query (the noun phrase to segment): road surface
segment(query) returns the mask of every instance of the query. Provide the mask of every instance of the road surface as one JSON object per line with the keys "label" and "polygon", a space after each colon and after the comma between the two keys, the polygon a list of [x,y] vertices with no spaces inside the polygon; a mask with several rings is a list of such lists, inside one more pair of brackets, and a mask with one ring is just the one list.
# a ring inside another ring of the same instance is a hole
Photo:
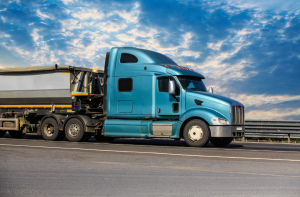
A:
{"label": "road surface", "polygon": [[0,141],[0,196],[96,196],[238,196],[300,196],[300,144],[270,143],[234,142],[225,148],[217,148],[210,144],[206,147],[202,148],[187,147],[184,141],[180,141],[157,139],[117,139],[110,143],[100,143],[91,138],[88,142],[46,141],[39,135],[25,135],[23,139],[13,139],[7,133]]}

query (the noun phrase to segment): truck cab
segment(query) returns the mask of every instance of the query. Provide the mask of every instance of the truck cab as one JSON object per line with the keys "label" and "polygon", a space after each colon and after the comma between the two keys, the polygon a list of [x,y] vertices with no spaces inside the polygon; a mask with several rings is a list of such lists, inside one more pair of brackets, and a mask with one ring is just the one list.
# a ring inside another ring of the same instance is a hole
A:
{"label": "truck cab", "polygon": [[107,119],[104,124],[103,135],[107,137],[126,137],[159,138],[184,139],[189,146],[204,146],[210,141],[217,146],[224,146],[230,143],[234,137],[242,137],[244,134],[244,106],[238,101],[208,92],[204,83],[205,77],[199,73],[188,68],[177,65],[174,61],[166,56],[156,52],[142,49],[126,47],[121,48],[112,48],[106,59],[105,72],[106,106]]}

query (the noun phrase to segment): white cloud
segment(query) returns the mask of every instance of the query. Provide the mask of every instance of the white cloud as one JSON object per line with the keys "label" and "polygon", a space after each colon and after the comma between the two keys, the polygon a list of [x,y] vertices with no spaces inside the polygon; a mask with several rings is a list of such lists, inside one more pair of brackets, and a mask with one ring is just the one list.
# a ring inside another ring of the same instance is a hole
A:
{"label": "white cloud", "polygon": [[207,48],[211,48],[210,49],[219,51],[222,45],[225,40],[221,41],[217,43],[207,43]]}
{"label": "white cloud", "polygon": [[135,40],[135,38],[129,35],[125,34],[118,34],[116,37],[120,40],[126,42],[130,42]]}
{"label": "white cloud", "polygon": [[127,26],[126,24],[118,21],[110,22],[111,21],[107,22],[103,22],[95,26],[98,27],[103,31],[110,32],[117,32],[126,28]]}
{"label": "white cloud", "polygon": [[263,94],[256,95],[240,94],[228,94],[227,96],[231,98],[233,98],[241,102],[246,106],[258,106],[268,104],[276,104],[288,101],[300,100],[300,95],[295,96],[287,95],[276,95],[272,96]]}
{"label": "white cloud", "polygon": [[80,22],[73,19],[65,19],[67,20],[63,20],[59,21],[62,23],[64,29],[62,30],[65,31],[65,29],[72,31],[72,30],[77,29],[81,29],[83,28],[81,23],[78,23]]}
{"label": "white cloud", "polygon": [[39,42],[36,41],[38,41],[40,37],[38,33],[39,30],[37,29],[33,29],[32,33],[31,34],[32,37],[36,45],[39,45]]}
{"label": "white cloud", "polygon": [[245,114],[245,119],[252,120],[279,120],[286,116],[290,116],[295,115],[295,116],[300,115],[300,108],[287,108],[283,109],[276,109],[265,111],[267,110],[257,110],[251,111]]}
{"label": "white cloud", "polygon": [[43,13],[38,9],[36,12],[38,16],[42,19],[49,19],[54,20],[55,18],[48,15],[44,13]]}
{"label": "white cloud", "polygon": [[105,16],[105,14],[103,12],[99,11],[96,9],[80,8],[80,11],[76,12],[75,12],[71,15],[76,18],[78,18],[82,20],[92,19],[95,20],[100,20],[104,18]]}
{"label": "white cloud", "polygon": [[183,39],[181,46],[181,47],[185,48],[189,48],[190,44],[192,43],[192,39],[194,36],[195,35],[191,32],[186,32],[186,33],[182,35],[182,41]]}
{"label": "white cloud", "polygon": [[140,10],[138,9],[140,6],[141,5],[137,2],[133,4],[135,5],[134,6],[132,10],[128,12],[124,10],[120,11],[115,11],[112,13],[119,15],[120,17],[125,19],[128,23],[138,23],[138,17],[140,13]]}
{"label": "white cloud", "polygon": [[133,29],[129,31],[128,30],[128,34],[132,34],[136,36],[144,38],[148,37],[152,37],[151,38],[155,36],[157,33],[158,35],[158,31],[156,29],[152,28],[146,28],[148,27],[144,28],[144,30],[141,30],[137,28]]}
{"label": "white cloud", "polygon": [[269,10],[284,11],[282,10],[294,11],[299,10],[300,2],[297,0],[290,0],[286,1],[278,0],[267,1],[257,0],[225,0],[223,1],[227,2],[232,5],[242,9],[255,9],[261,11]]}
{"label": "white cloud", "polygon": [[125,43],[121,42],[112,41],[111,43],[116,46],[121,47],[125,45],[123,44]]}
{"label": "white cloud", "polygon": [[239,31],[236,31],[236,35],[238,36],[242,35],[242,36],[250,34],[259,32],[261,30],[257,29],[250,29],[246,28]]}
{"label": "white cloud", "polygon": [[77,0],[60,0],[66,5],[77,2]]}
{"label": "white cloud", "polygon": [[183,51],[177,54],[181,57],[192,57],[199,58],[201,53],[197,51],[186,50],[184,51]]}

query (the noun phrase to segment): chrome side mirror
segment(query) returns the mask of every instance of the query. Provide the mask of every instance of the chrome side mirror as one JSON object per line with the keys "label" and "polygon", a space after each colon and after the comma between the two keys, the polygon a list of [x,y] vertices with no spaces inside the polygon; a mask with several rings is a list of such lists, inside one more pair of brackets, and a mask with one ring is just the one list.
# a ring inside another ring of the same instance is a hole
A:
{"label": "chrome side mirror", "polygon": [[214,92],[212,87],[209,87],[208,92],[213,94],[213,92]]}
{"label": "chrome side mirror", "polygon": [[175,81],[171,80],[170,79],[168,88],[168,92],[170,95],[174,95],[175,93]]}

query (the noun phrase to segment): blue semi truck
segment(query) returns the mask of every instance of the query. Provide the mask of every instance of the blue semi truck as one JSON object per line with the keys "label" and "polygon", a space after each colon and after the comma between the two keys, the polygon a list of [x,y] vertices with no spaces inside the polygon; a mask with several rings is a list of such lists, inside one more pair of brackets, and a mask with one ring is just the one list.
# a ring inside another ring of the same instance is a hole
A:
{"label": "blue semi truck", "polygon": [[8,131],[12,137],[22,137],[25,133],[34,132],[41,134],[45,140],[60,140],[66,138],[70,141],[86,141],[92,136],[99,141],[111,141],[117,138],[167,138],[177,140],[184,139],[187,145],[197,147],[205,146],[209,141],[216,146],[226,146],[235,138],[244,137],[244,107],[241,103],[229,98],[214,94],[206,89],[204,82],[204,76],[186,67],[179,66],[171,59],[159,53],[142,49],[127,47],[116,47],[106,54],[104,70],[93,69],[61,65],[38,67],[25,67],[0,69],[0,81],[2,85],[0,89],[0,137]]}

